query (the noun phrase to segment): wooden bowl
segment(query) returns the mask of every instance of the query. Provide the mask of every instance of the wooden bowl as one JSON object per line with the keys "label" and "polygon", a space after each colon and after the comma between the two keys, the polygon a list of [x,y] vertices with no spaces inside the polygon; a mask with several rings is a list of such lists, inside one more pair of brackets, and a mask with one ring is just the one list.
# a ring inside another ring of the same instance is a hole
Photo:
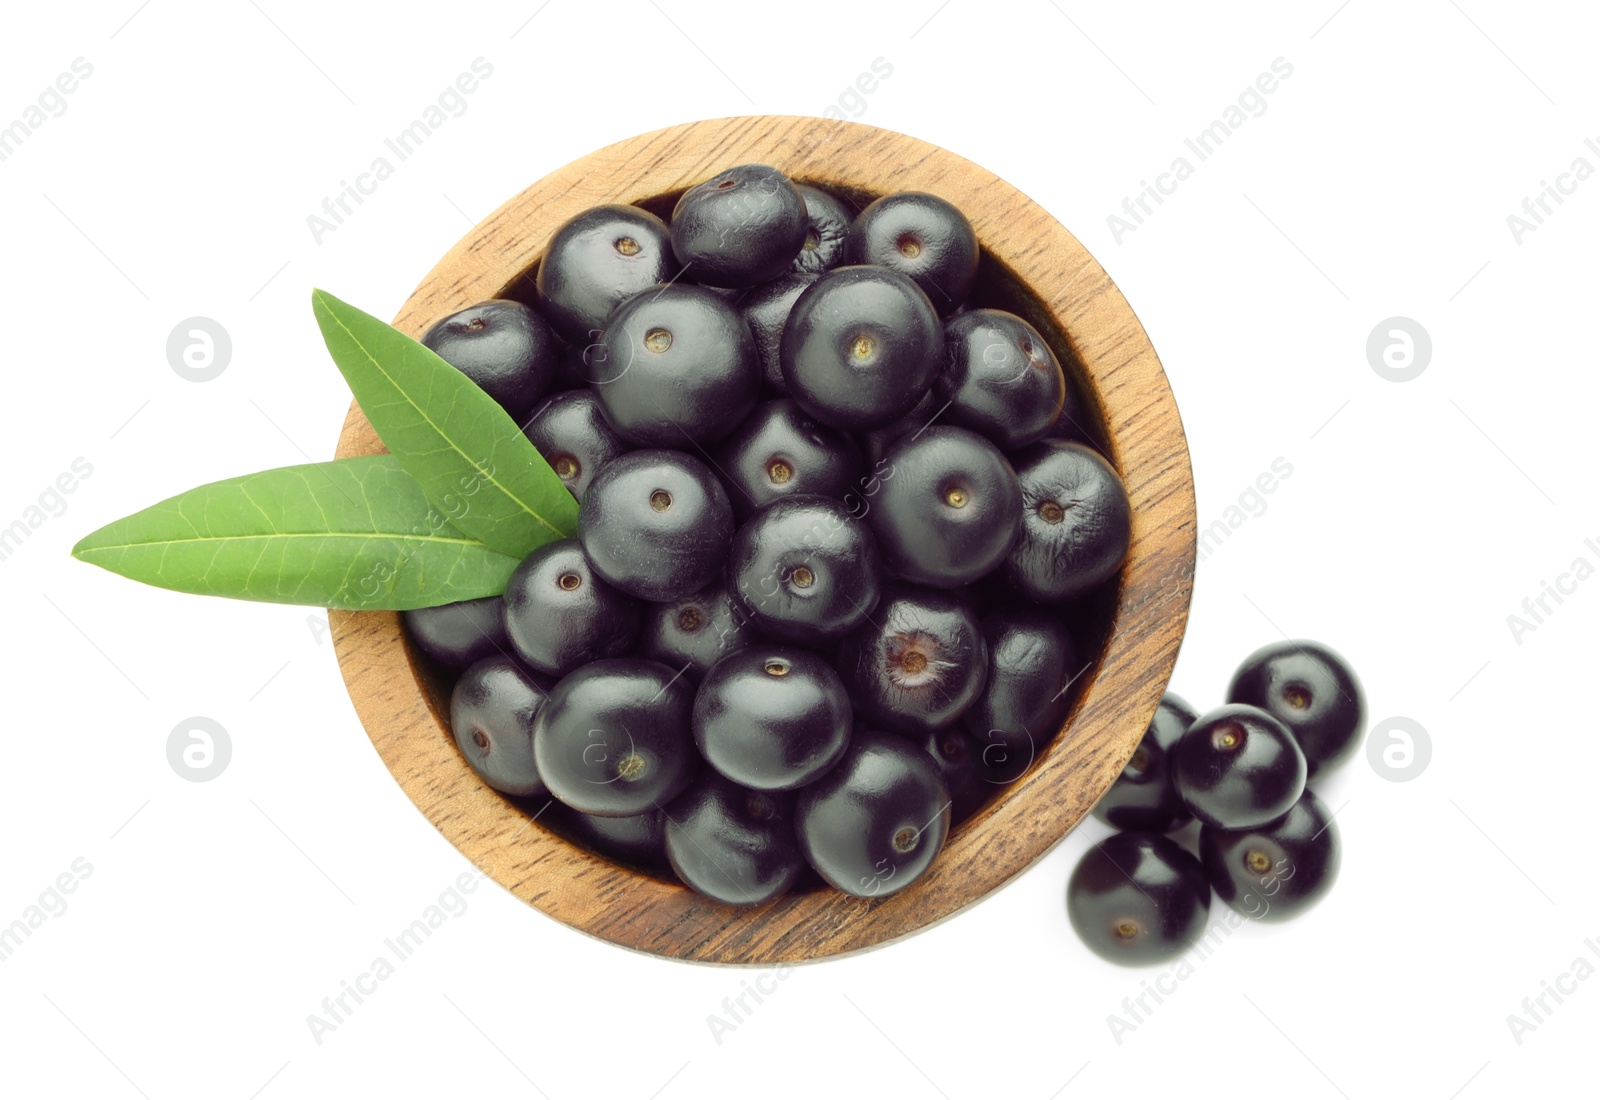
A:
{"label": "wooden bowl", "polygon": [[[1196,527],[1191,467],[1177,408],[1156,354],[1135,315],[1101,267],[1069,232],[1023,194],[979,166],[923,141],[865,125],[812,118],[756,116],[690,123],[635,137],[581,158],[532,185],[479,224],[442,259],[403,306],[396,327],[419,338],[433,321],[486,298],[526,296],[525,277],[560,222],[597,203],[635,203],[665,214],[681,191],[729,166],[758,161],[859,202],[895,190],[925,190],[947,198],[970,217],[984,250],[977,296],[1026,316],[1055,347],[1101,415],[1100,441],[1125,481],[1132,503],[1132,543],[1117,592],[1104,603],[1109,637],[1081,683],[1065,728],[1041,750],[1028,774],[954,832],[923,878],[887,898],[863,900],[827,890],[792,895],[752,909],[718,905],[683,887],[618,866],[569,842],[481,783],[463,761],[449,732],[447,689],[405,642],[398,613],[332,611],[334,645],[354,704],[381,758],[422,813],[467,857],[514,894],[563,923],[625,947],[679,959],[732,964],[791,963],[863,950],[913,933],[972,905],[1036,862],[1072,829],[1126,766],[1163,692],[1183,636],[1192,591]],[[340,457],[383,452],[360,408],[352,405],[336,450]]]}

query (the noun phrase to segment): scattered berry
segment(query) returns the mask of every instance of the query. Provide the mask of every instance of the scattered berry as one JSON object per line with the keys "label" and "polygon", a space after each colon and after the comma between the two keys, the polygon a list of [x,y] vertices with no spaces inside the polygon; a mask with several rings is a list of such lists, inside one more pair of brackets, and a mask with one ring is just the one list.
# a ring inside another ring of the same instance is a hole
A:
{"label": "scattered berry", "polygon": [[1191,817],[1173,783],[1171,761],[1172,747],[1199,717],[1192,708],[1178,696],[1169,693],[1163,696],[1141,741],[1122,773],[1094,808],[1094,816],[1114,827],[1125,830],[1166,832],[1186,824]]}
{"label": "scattered berry", "polygon": [[1200,855],[1211,884],[1225,903],[1250,918],[1274,922],[1292,919],[1318,903],[1331,887],[1340,867],[1341,849],[1337,826],[1323,803],[1308,789],[1283,817],[1265,825],[1242,830],[1225,830],[1205,826],[1200,835]]}
{"label": "scattered berry", "polygon": [[1316,641],[1286,641],[1271,643],[1249,656],[1235,674],[1227,693],[1228,702],[1247,704],[1265,710],[1288,726],[1306,757],[1309,777],[1315,777],[1320,769],[1337,765],[1352,753],[1365,729],[1366,709],[1362,687],[1353,669],[1336,651]]}
{"label": "scattered berry", "polygon": [[1199,861],[1174,841],[1156,832],[1117,833],[1089,850],[1074,869],[1067,888],[1067,908],[1072,925],[1084,943],[1104,959],[1123,965],[1144,966],[1168,961],[1184,953],[1202,933],[1210,905],[1211,889]]}
{"label": "scattered berry", "polygon": [[1184,732],[1168,755],[1173,784],[1188,810],[1205,825],[1227,829],[1255,828],[1281,817],[1302,796],[1306,778],[1306,760],[1289,730],[1273,716],[1254,707],[1229,704],[1204,714]]}

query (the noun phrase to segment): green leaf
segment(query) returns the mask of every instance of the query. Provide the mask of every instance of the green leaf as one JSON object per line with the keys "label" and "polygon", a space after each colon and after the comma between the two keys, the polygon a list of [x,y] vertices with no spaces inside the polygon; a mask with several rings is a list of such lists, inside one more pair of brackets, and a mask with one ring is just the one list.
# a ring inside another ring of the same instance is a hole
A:
{"label": "green leaf", "polygon": [[380,455],[276,469],[201,486],[114,522],[85,537],[73,548],[73,556],[135,580],[182,592],[270,602],[365,610],[418,608],[501,593],[519,559],[493,551],[463,534],[429,504],[417,484],[392,455]]}
{"label": "green leaf", "polygon": [[317,289],[312,304],[328,348],[372,426],[435,507],[449,514],[458,529],[502,553],[522,557],[544,543],[576,533],[577,502],[503,408],[468,378],[424,346],[385,323]]}

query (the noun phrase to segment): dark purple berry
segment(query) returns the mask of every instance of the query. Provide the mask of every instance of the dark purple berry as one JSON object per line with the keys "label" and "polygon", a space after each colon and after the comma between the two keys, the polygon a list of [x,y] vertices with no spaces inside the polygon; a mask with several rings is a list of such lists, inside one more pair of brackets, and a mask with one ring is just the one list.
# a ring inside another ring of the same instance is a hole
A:
{"label": "dark purple berry", "polygon": [[825,497],[791,496],[775,500],[761,507],[735,534],[728,558],[727,580],[755,627],[772,638],[818,647],[836,640],[869,618],[878,604],[882,585],[880,555],[869,528],[842,503]]}
{"label": "dark purple berry", "polygon": [[743,610],[723,581],[718,580],[697,592],[670,602],[652,604],[648,609],[640,648],[643,655],[678,669],[697,680],[724,656],[751,644],[755,639],[755,632]]}
{"label": "dark purple berry", "polygon": [[560,350],[547,322],[531,308],[515,301],[489,300],[438,321],[423,335],[421,342],[468,377],[497,402],[520,426],[550,386],[558,368]]}
{"label": "dark purple berry", "polygon": [[1044,438],[1062,411],[1066,388],[1065,377],[1056,356],[1035,328],[1016,315],[998,310],[982,309],[966,312],[948,321],[945,327],[948,361],[934,388],[943,409],[941,421],[978,432],[1008,453]]}
{"label": "dark purple berry", "polygon": [[746,287],[769,281],[789,270],[803,245],[807,229],[807,210],[802,196],[786,175],[769,166],[750,164],[727,169],[683,193],[672,213],[670,227],[673,248],[688,277],[704,284],[721,287]]}
{"label": "dark purple berry", "polygon": [[1163,696],[1135,752],[1112,786],[1094,807],[1094,816],[1117,829],[1166,832],[1185,824],[1192,819],[1172,781],[1171,749],[1198,717],[1195,711],[1179,697],[1170,693]]}
{"label": "dark purple berry", "polygon": [[794,271],[818,275],[843,263],[845,248],[854,214],[843,202],[828,193],[812,187],[801,185],[798,189],[806,205],[807,230],[801,248],[792,265]]}
{"label": "dark purple berry", "polygon": [[461,675],[453,689],[450,704],[451,729],[461,753],[474,772],[491,788],[513,796],[539,796],[547,793],[536,766],[531,739],[535,719],[546,699],[553,682],[526,669],[509,656],[497,655],[479,661]]}
{"label": "dark purple berry", "polygon": [[591,566],[600,577],[628,594],[658,602],[671,601],[703,589],[719,576],[735,526],[725,490],[702,462],[686,454],[665,450],[638,450],[619,456],[605,465],[586,490],[579,512],[579,537]]}
{"label": "dark purple berry", "polygon": [[799,793],[796,809],[796,832],[805,858],[829,884],[849,895],[868,898],[888,896],[915,881],[927,870],[948,836],[952,803],[935,762],[919,745],[891,734],[858,729],[845,756],[834,769]]}
{"label": "dark purple berry", "polygon": [[899,192],[881,197],[862,210],[853,223],[846,251],[848,263],[881,265],[914,279],[942,314],[949,314],[964,301],[976,276],[979,256],[978,243],[972,225],[961,211],[944,199],[922,192]]}
{"label": "dark purple berry", "polygon": [[1021,608],[986,615],[981,624],[986,643],[988,672],[983,692],[963,717],[963,723],[980,745],[984,761],[993,782],[1009,783],[1019,779],[1063,724],[1071,705],[1069,686],[1085,671],[1071,635],[1058,616],[1037,609]]}
{"label": "dark purple berry", "polygon": [[1146,831],[1115,834],[1089,850],[1074,869],[1067,888],[1067,904],[1070,921],[1082,941],[1102,958],[1120,965],[1143,966],[1166,962],[1183,954],[1203,933],[1212,894],[1200,862],[1167,836]]}
{"label": "dark purple berry", "polygon": [[580,499],[597,471],[609,460],[629,450],[629,446],[604,418],[597,397],[589,390],[569,390],[550,397],[533,415],[523,429],[524,434],[576,498]]}
{"label": "dark purple berry", "polygon": [[756,905],[775,899],[789,890],[805,865],[796,841],[792,815],[792,796],[748,790],[716,774],[707,774],[667,807],[666,850],[673,869],[682,881],[705,897],[730,905]]}
{"label": "dark purple berry", "polygon": [[1044,441],[1017,452],[1012,459],[1022,490],[1022,533],[1000,569],[1007,582],[1024,597],[1043,602],[1056,602],[1076,597],[1117,574],[1126,556],[1131,536],[1131,514],[1127,494],[1115,470],[1097,452],[1081,444]]}
{"label": "dark purple berry", "polygon": [[622,302],[651,287],[673,280],[679,269],[672,252],[668,227],[661,219],[637,207],[612,204],[588,209],[565,222],[554,232],[538,268],[535,284],[539,307],[561,334],[581,348],[590,344],[599,336],[614,309]]}
{"label": "dark purple berry", "polygon": [[620,656],[630,650],[642,619],[639,603],[595,576],[577,539],[562,539],[535,550],[517,566],[508,582],[505,597],[505,624],[511,642],[524,661],[536,670],[560,677],[584,664],[600,658]]}
{"label": "dark purple berry", "polygon": [[828,424],[854,432],[885,426],[911,411],[930,386],[944,362],[944,333],[928,297],[909,278],[880,267],[855,266],[832,269],[803,291],[793,306],[779,349],[785,391],[810,414]]}
{"label": "dark purple berry", "polygon": [[921,584],[950,588],[972,583],[992,571],[1005,558],[1018,538],[1023,494],[1016,474],[1000,451],[986,439],[963,428],[936,426],[898,441],[884,456],[883,491],[872,501],[867,516],[890,573]]}
{"label": "dark purple berry", "polygon": [[1309,777],[1315,777],[1321,769],[1335,766],[1350,756],[1366,726],[1366,708],[1363,688],[1352,667],[1334,649],[1313,640],[1283,641],[1269,644],[1250,655],[1235,674],[1226,695],[1229,702],[1254,705],[1274,715],[1290,729],[1306,757]]}
{"label": "dark purple berry", "polygon": [[794,304],[802,292],[816,281],[817,275],[792,273],[750,289],[739,300],[738,310],[751,332],[762,367],[763,381],[770,390],[780,393],[786,392],[781,367],[781,342],[783,332]]}
{"label": "dark purple berry", "polygon": [[964,821],[984,805],[997,788],[984,759],[985,745],[958,725],[927,734],[922,745],[936,763],[951,799],[951,822],[953,827]]}
{"label": "dark purple berry", "polygon": [[591,348],[586,360],[594,390],[608,421],[624,439],[639,446],[689,448],[721,439],[744,419],[756,402],[760,383],[760,368],[751,331],[729,303],[702,287],[679,284],[646,291],[626,301],[612,315],[597,347]]}
{"label": "dark purple berry", "polygon": [[494,596],[431,607],[408,610],[402,613],[405,629],[413,644],[430,658],[449,668],[463,668],[486,657],[507,651],[511,648],[504,629],[502,597]]}
{"label": "dark purple berry", "polygon": [[954,724],[982,693],[988,673],[988,648],[978,620],[967,600],[953,592],[902,585],[889,585],[872,617],[844,639],[839,652],[839,667],[860,720],[867,725],[919,738]]}
{"label": "dark purple berry", "polygon": [[808,494],[843,500],[863,484],[864,464],[858,447],[848,434],[812,419],[791,400],[779,399],[760,404],[729,439],[714,452],[714,466],[726,486],[736,520],[746,520],[756,508],[779,497]]}
{"label": "dark purple berry", "polygon": [[1230,704],[1205,713],[1179,738],[1168,757],[1174,786],[1191,813],[1205,825],[1226,829],[1248,829],[1269,823],[1287,812],[1303,794],[1307,772],[1305,758],[1289,730],[1271,714],[1250,706]]}
{"label": "dark purple berry", "polygon": [[676,671],[656,662],[635,658],[597,660],[564,677],[553,689],[534,722],[533,743],[538,772],[552,795],[573,809],[598,816],[629,817],[663,806],[689,783],[697,764],[690,731],[691,687]]}
{"label": "dark purple berry", "polygon": [[836,764],[848,746],[852,725],[851,703],[838,673],[823,657],[796,647],[758,643],[724,657],[706,674],[697,691],[693,711],[693,729],[697,748],[714,769],[742,786],[760,790],[792,790],[812,782]]}
{"label": "dark purple berry", "polygon": [[665,848],[666,819],[662,810],[654,810],[628,817],[604,817],[580,813],[554,801],[540,811],[539,821],[584,847],[611,860],[648,871],[670,874]]}
{"label": "dark purple berry", "polygon": [[1250,918],[1268,921],[1291,920],[1316,904],[1328,892],[1337,876],[1341,860],[1341,843],[1336,825],[1325,804],[1308,789],[1283,818],[1255,828],[1229,831],[1205,826],[1200,833],[1200,856],[1212,885],[1227,905]]}

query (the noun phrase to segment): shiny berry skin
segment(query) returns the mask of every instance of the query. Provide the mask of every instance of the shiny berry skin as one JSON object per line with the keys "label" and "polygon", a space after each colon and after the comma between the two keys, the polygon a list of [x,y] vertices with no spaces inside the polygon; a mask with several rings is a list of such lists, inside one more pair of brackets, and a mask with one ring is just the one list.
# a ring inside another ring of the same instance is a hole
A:
{"label": "shiny berry skin", "polygon": [[1073,928],[1088,947],[1107,961],[1128,966],[1154,965],[1181,956],[1203,933],[1212,893],[1199,861],[1174,841],[1156,832],[1126,832],[1113,835],[1089,850],[1074,869],[1067,888],[1067,908]]}
{"label": "shiny berry skin", "polygon": [[837,198],[816,188],[800,185],[798,189],[805,203],[807,226],[801,249],[793,261],[792,271],[817,275],[842,264],[854,212]]}
{"label": "shiny berry skin", "polygon": [[613,204],[595,207],[578,214],[555,229],[539,266],[534,282],[539,308],[560,334],[581,347],[593,342],[618,304],[647,289],[675,279],[679,267],[672,252],[669,229],[661,219],[637,207]]}
{"label": "shiny berry skin", "polygon": [[639,446],[689,448],[719,440],[742,421],[757,401],[761,371],[751,331],[729,302],[702,287],[679,284],[646,291],[627,300],[613,313],[598,344],[586,357],[591,381],[607,420],[624,439]]}
{"label": "shiny berry skin", "polygon": [[664,805],[688,784],[697,764],[690,731],[692,690],[674,668],[636,657],[591,661],[556,683],[533,725],[533,743],[538,772],[552,795],[576,811],[608,817],[629,817]]}
{"label": "shiny berry skin", "polygon": [[595,576],[577,539],[568,538],[546,544],[527,556],[511,574],[505,594],[505,625],[513,647],[530,668],[560,677],[590,661],[628,653],[638,632],[643,612],[638,602]]}
{"label": "shiny berry skin", "polygon": [[496,596],[404,611],[402,617],[407,634],[414,645],[431,659],[448,668],[464,668],[484,658],[511,650],[503,622],[503,598]]}
{"label": "shiny berry skin", "polygon": [[1236,672],[1228,690],[1227,701],[1255,706],[1271,713],[1288,727],[1306,756],[1309,778],[1348,759],[1366,726],[1366,706],[1362,685],[1349,663],[1330,647],[1311,640],[1287,640],[1269,644],[1249,656]]}
{"label": "shiny berry skin", "polygon": [[700,590],[718,577],[735,527],[725,490],[702,462],[686,454],[664,450],[638,450],[617,457],[605,465],[587,488],[579,510],[579,537],[592,568],[608,583],[637,598],[660,602],[672,601]]}
{"label": "shiny berry skin", "polygon": [[647,611],[640,646],[641,655],[679,669],[697,681],[724,656],[755,642],[755,632],[741,606],[723,581],[717,580],[698,592],[669,602],[652,604]]}
{"label": "shiny berry skin", "polygon": [[1043,439],[1062,412],[1066,389],[1064,373],[1053,351],[1034,327],[1014,314],[992,309],[978,309],[953,317],[945,326],[948,361],[934,387],[943,411],[940,421],[977,431],[1007,453]]}
{"label": "shiny berry skin", "polygon": [[661,809],[627,817],[603,817],[580,813],[553,801],[542,812],[536,808],[540,825],[547,825],[576,843],[613,861],[648,871],[670,874],[665,848],[666,818]]}
{"label": "shiny berry skin", "polygon": [[828,774],[799,792],[796,808],[796,834],[806,859],[828,884],[855,897],[885,897],[909,885],[927,870],[946,839],[950,824],[951,800],[936,763],[921,747],[904,737],[858,728],[843,759]]}
{"label": "shiny berry skin", "polygon": [[511,657],[498,655],[480,660],[462,674],[453,687],[450,704],[450,723],[457,745],[470,767],[491,788],[513,796],[539,796],[547,793],[536,766],[531,740],[535,720],[554,681],[531,672]]}
{"label": "shiny berry skin", "polygon": [[781,367],[781,342],[783,332],[794,303],[805,289],[816,281],[817,275],[792,273],[753,288],[742,295],[738,303],[738,312],[750,329],[761,364],[763,381],[768,390],[781,394],[786,392]]}
{"label": "shiny berry skin", "polygon": [[1283,818],[1252,829],[1226,831],[1205,826],[1200,833],[1200,857],[1213,887],[1227,905],[1250,918],[1273,922],[1292,919],[1315,905],[1331,888],[1340,867],[1342,846],[1336,824],[1325,804],[1308,789]]}
{"label": "shiny berry skin", "polygon": [[758,905],[787,893],[806,865],[795,838],[792,795],[749,790],[713,772],[701,777],[666,808],[665,848],[673,870],[685,884],[707,898],[730,905]]}
{"label": "shiny berry skin", "polygon": [[1250,706],[1230,704],[1205,713],[1182,734],[1167,756],[1173,784],[1189,811],[1205,825],[1227,829],[1247,829],[1265,824],[1285,814],[1304,792],[1307,769],[1304,756],[1289,730],[1269,713]]}
{"label": "shiny berry skin", "polygon": [[727,563],[728,582],[757,630],[773,638],[804,645],[822,646],[835,641],[868,619],[878,605],[882,589],[882,563],[869,527],[839,501],[817,496],[786,496],[762,506],[735,534]]}
{"label": "shiny berry skin", "polygon": [[490,299],[438,321],[423,335],[421,342],[468,377],[497,402],[520,426],[550,387],[557,371],[560,349],[548,323],[530,307],[514,301]]}
{"label": "shiny berry skin", "polygon": [[788,271],[803,246],[807,230],[806,204],[794,184],[782,172],[764,165],[749,164],[727,169],[686,191],[675,206],[669,223],[673,248],[688,277],[706,285],[731,288],[752,286],[774,279]]}
{"label": "shiny berry skin", "polygon": [[1170,756],[1173,745],[1199,717],[1193,708],[1178,696],[1168,693],[1161,700],[1133,756],[1110,788],[1093,809],[1095,817],[1116,828],[1126,830],[1166,832],[1186,824],[1192,818],[1172,782]]}
{"label": "shiny berry skin", "polygon": [[883,265],[915,280],[941,314],[948,315],[963,303],[975,279],[980,251],[972,225],[961,211],[944,199],[922,192],[898,192],[879,198],[862,210],[853,223],[846,249],[847,263]]}
{"label": "shiny berry skin", "polygon": [[859,719],[869,726],[919,738],[954,724],[982,693],[989,672],[988,648],[978,618],[965,598],[947,591],[898,584],[889,586],[872,616],[842,641],[837,661]]}
{"label": "shiny berry skin", "polygon": [[996,447],[981,436],[960,427],[935,426],[896,442],[883,457],[891,471],[867,515],[890,573],[921,584],[950,588],[972,583],[992,571],[1008,554],[1018,537],[1022,511],[1022,490],[1015,471]]}
{"label": "shiny berry skin", "polygon": [[926,734],[921,745],[935,762],[951,799],[951,823],[953,827],[968,818],[984,805],[997,788],[996,781],[991,776],[984,760],[984,745],[959,725]]}
{"label": "shiny berry skin", "polygon": [[1131,512],[1126,492],[1116,471],[1094,450],[1081,444],[1045,441],[1016,452],[1011,458],[1022,488],[1022,531],[1000,570],[1013,590],[1035,601],[1056,602],[1079,596],[1117,574],[1126,556],[1131,536]]}
{"label": "shiny berry skin", "polygon": [[747,520],[757,507],[780,497],[805,494],[844,500],[850,492],[862,488],[865,466],[859,449],[849,434],[827,426],[806,415],[791,399],[777,399],[760,404],[736,431],[714,451],[714,466],[726,487],[736,520]]}
{"label": "shiny berry skin", "polygon": [[532,443],[573,495],[580,500],[595,474],[606,462],[631,448],[603,417],[598,398],[587,389],[562,391],[547,399],[535,412],[523,428],[523,433]]}
{"label": "shiny berry skin", "polygon": [[1056,736],[1070,709],[1072,697],[1068,686],[1086,671],[1073,639],[1060,617],[1038,609],[1019,608],[988,614],[980,623],[986,643],[988,673],[982,694],[962,718],[963,725],[977,741],[993,782],[1008,783],[1020,779],[1049,741]]}
{"label": "shiny berry skin", "polygon": [[844,685],[835,669],[820,655],[796,647],[758,643],[722,658],[704,677],[696,694],[692,717],[695,742],[705,760],[721,774],[744,787],[759,790],[790,790],[809,784],[836,764],[848,747],[852,726],[852,709]]}
{"label": "shiny berry skin", "polygon": [[887,425],[911,411],[927,390],[944,363],[944,334],[936,312],[924,293],[910,279],[881,267],[851,266],[832,269],[799,294],[781,338],[780,359],[785,391],[808,413],[822,422],[850,431],[863,431]]}

